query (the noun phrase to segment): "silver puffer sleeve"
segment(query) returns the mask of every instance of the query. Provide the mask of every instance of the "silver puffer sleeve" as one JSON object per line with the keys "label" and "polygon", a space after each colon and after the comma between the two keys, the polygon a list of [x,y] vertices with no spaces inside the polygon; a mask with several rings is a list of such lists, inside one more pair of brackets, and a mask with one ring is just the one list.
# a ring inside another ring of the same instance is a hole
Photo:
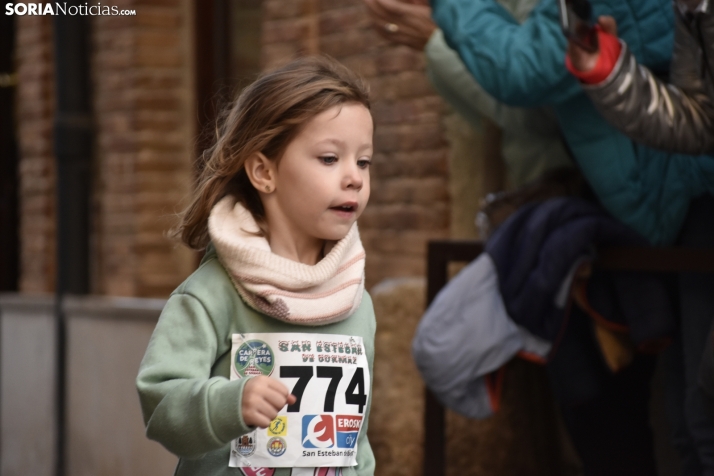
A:
{"label": "silver puffer sleeve", "polygon": [[586,92],[602,115],[613,125],[633,140],[655,148],[690,154],[698,154],[714,151],[714,36],[714,18],[711,12],[699,14],[690,29],[677,15],[674,47],[669,84],[655,77],[646,67],[637,64],[636,59],[624,43],[617,64],[607,79],[596,85],[583,85]]}

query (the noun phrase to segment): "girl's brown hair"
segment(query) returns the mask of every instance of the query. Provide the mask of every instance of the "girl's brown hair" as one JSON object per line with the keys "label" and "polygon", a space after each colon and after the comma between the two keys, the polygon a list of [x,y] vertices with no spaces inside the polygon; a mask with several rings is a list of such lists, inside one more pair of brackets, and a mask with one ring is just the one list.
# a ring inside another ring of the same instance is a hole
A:
{"label": "girl's brown hair", "polygon": [[246,159],[255,153],[261,152],[271,160],[279,160],[290,141],[297,135],[303,125],[315,116],[337,105],[354,102],[370,107],[367,87],[358,76],[332,58],[325,56],[300,58],[274,71],[264,74],[242,92],[237,99],[223,114],[218,126],[216,143],[204,153],[205,162],[200,173],[192,201],[180,215],[180,223],[173,233],[192,249],[204,249],[209,240],[207,221],[213,206],[226,195],[231,194],[250,211],[263,231],[265,231],[264,210],[258,194],[248,178],[244,166]]}

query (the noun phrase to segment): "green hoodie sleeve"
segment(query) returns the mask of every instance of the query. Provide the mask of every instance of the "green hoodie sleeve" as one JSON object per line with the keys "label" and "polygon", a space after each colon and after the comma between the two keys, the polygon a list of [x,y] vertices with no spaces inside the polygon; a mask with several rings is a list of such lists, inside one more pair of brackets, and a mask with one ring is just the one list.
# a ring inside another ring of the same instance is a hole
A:
{"label": "green hoodie sleeve", "polygon": [[252,430],[243,420],[241,412],[241,398],[246,379],[231,381],[224,377],[212,376],[212,370],[217,359],[225,352],[214,324],[202,303],[192,295],[178,293],[171,296],[162,312],[139,370],[137,385],[148,437],[159,442],[174,454],[183,457],[198,457],[210,451],[221,448],[235,438]]}
{"label": "green hoodie sleeve", "polygon": [[365,290],[363,298],[362,306],[369,310],[369,331],[364,341],[366,353],[368,361],[370,376],[370,397],[368,401],[362,428],[359,433],[358,441],[357,466],[351,467],[343,468],[343,472],[344,476],[373,476],[375,472],[376,462],[375,457],[368,438],[368,423],[371,412],[371,406],[374,393],[374,361],[375,351],[374,344],[375,340],[376,324],[374,313],[372,300],[369,294]]}
{"label": "green hoodie sleeve", "polygon": [[[365,476],[374,475],[376,462],[374,455],[367,436],[368,430],[368,419],[365,419],[363,427],[359,434],[358,443],[357,466],[353,468],[358,476]],[[367,415],[370,415],[371,401],[371,397],[367,409]]]}

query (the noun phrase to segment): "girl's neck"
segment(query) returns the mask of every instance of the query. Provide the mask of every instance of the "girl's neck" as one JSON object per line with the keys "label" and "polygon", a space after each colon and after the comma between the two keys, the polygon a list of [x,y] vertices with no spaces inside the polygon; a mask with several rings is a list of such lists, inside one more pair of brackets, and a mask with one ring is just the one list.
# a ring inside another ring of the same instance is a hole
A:
{"label": "girl's neck", "polygon": [[270,233],[268,237],[268,242],[272,252],[277,255],[297,262],[309,265],[316,265],[324,256],[325,244],[325,240],[310,240],[307,242],[300,243],[295,240],[282,236],[278,233]]}

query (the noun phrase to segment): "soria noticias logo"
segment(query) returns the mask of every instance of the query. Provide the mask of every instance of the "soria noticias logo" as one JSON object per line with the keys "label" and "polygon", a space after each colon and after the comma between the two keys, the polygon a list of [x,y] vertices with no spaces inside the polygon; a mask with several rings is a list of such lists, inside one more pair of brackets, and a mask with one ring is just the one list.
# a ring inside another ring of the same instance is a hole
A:
{"label": "soria noticias logo", "polygon": [[53,3],[9,3],[5,4],[5,16],[16,15],[22,16],[27,15],[42,15],[53,16],[57,15],[80,16],[132,16],[136,15],[136,10],[123,10],[116,6],[107,6],[100,3],[94,4],[85,3],[80,5],[68,5],[67,2],[57,2]]}

